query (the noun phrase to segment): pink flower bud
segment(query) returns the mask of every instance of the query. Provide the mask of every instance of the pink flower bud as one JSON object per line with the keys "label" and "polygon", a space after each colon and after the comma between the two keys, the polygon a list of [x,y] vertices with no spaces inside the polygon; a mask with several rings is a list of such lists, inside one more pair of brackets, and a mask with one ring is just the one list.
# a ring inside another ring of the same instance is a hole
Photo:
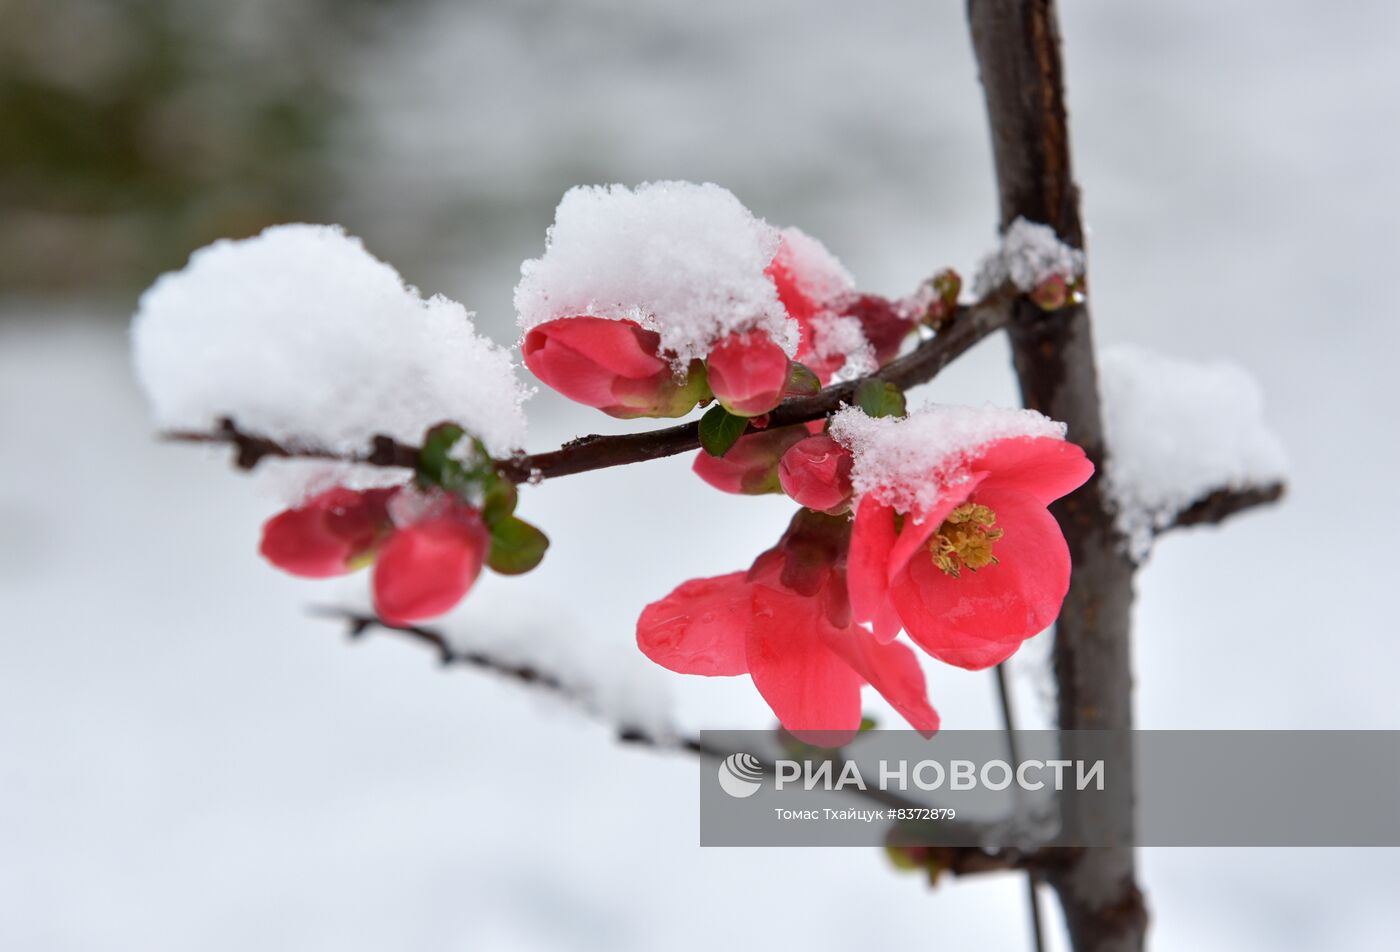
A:
{"label": "pink flower bud", "polygon": [[710,351],[707,361],[709,384],[714,395],[729,412],[739,416],[752,417],[767,413],[781,401],[789,376],[789,357],[767,334],[760,331],[731,334]]}
{"label": "pink flower bud", "polygon": [[852,492],[851,474],[852,460],[850,452],[828,435],[821,434],[808,437],[792,446],[783,456],[779,468],[779,476],[782,488],[790,497],[805,507],[824,512],[834,513],[844,511],[849,505]]}
{"label": "pink flower bud", "polygon": [[566,397],[619,418],[682,416],[707,396],[703,366],[698,360],[692,363],[688,375],[679,382],[670,364],[659,355],[660,336],[631,321],[579,316],[550,320],[528,331],[521,348],[525,365],[543,382]]}
{"label": "pink flower bud", "polygon": [[1070,286],[1062,275],[1051,275],[1035,287],[1030,293],[1031,300],[1043,310],[1048,311],[1058,310],[1066,305],[1070,299]]}
{"label": "pink flower bud", "polygon": [[301,577],[322,578],[345,574],[359,567],[388,535],[392,528],[387,511],[388,500],[399,490],[391,488],[356,491],[343,487],[334,487],[270,519],[264,524],[260,549],[262,556],[282,570]]}
{"label": "pink flower bud", "polygon": [[721,491],[738,494],[761,494],[782,492],[778,475],[779,461],[788,449],[809,435],[809,427],[822,425],[816,424],[790,426],[746,434],[737,441],[723,457],[713,456],[703,451],[697,454],[693,466],[694,472],[708,484]]}
{"label": "pink flower bud", "polygon": [[380,552],[373,576],[373,593],[375,608],[380,617],[391,624],[407,625],[440,615],[450,610],[466,595],[479,575],[490,544],[490,536],[477,510],[454,498],[444,496],[440,504],[430,507],[422,518],[396,531]]}

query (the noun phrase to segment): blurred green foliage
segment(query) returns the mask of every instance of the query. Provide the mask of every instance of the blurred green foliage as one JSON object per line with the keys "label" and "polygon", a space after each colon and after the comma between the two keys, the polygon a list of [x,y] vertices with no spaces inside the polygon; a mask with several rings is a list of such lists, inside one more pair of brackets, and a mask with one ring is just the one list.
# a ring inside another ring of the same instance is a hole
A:
{"label": "blurred green foliage", "polygon": [[285,2],[273,0],[0,0],[0,291],[119,291],[148,282],[156,272],[179,266],[191,250],[217,237],[251,234],[270,222],[317,218],[335,184],[326,158],[345,110],[334,80],[380,0]]}

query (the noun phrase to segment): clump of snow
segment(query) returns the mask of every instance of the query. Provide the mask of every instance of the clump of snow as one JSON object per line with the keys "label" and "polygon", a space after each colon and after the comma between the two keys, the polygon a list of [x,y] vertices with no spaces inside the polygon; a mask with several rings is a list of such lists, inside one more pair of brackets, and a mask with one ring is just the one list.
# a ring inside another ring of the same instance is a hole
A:
{"label": "clump of snow", "polygon": [[979,448],[990,441],[1018,437],[1045,437],[1063,440],[1067,427],[1033,410],[982,406],[931,405],[902,417],[870,417],[857,407],[844,407],[831,417],[830,434],[853,453],[852,479],[856,496],[868,494],[902,512],[918,513],[934,507],[945,490],[967,478],[965,466]]}
{"label": "clump of snow", "polygon": [[1050,277],[1059,276],[1067,280],[1083,275],[1085,267],[1085,253],[1061,241],[1052,227],[1017,217],[1002,236],[1000,247],[983,259],[974,283],[974,293],[981,298],[1009,280],[1019,291],[1030,292]]}
{"label": "clump of snow", "polygon": [[514,298],[520,326],[526,330],[551,319],[580,315],[633,320],[660,334],[662,350],[671,353],[678,370],[694,359],[704,358],[713,345],[734,330],[765,330],[791,357],[797,346],[797,325],[788,317],[766,272],[780,241],[779,232],[746,209],[731,192],[716,185],[658,181],[630,189],[621,185],[576,187],[566,192],[556,211],[542,258],[524,261]]}
{"label": "clump of snow", "polygon": [[1263,395],[1256,381],[1244,369],[1226,362],[1199,363],[1164,356],[1133,346],[1123,345],[1102,349],[1098,361],[1108,453],[1105,468],[1106,487],[1116,508],[1119,526],[1129,538],[1133,556],[1141,560],[1148,554],[1154,532],[1169,525],[1178,513],[1219,488],[1239,489],[1281,481],[1288,462],[1282,444],[1263,421]]}
{"label": "clump of snow", "polygon": [[855,289],[855,279],[824,244],[796,227],[787,227],[780,232],[784,246],[781,258],[791,274],[796,288],[808,299],[821,303],[835,302]]}
{"label": "clump of snow", "polygon": [[834,375],[833,379],[837,381],[852,380],[871,372],[878,367],[873,348],[866,337],[860,320],[854,317],[826,313],[816,315],[811,322],[813,347],[818,357],[827,360],[837,357],[845,357],[845,362]]}
{"label": "clump of snow", "polygon": [[522,401],[529,395],[505,349],[476,334],[470,311],[441,295],[426,299],[339,227],[298,224],[271,227],[252,239],[218,242],[194,253],[183,270],[164,275],[143,295],[132,325],[134,363],[159,427],[174,430],[212,430],[221,417],[232,417],[241,429],[288,444],[321,446],[340,452],[363,450],[376,433],[415,445],[430,425],[451,420],[481,439],[495,456],[522,447],[526,433]]}

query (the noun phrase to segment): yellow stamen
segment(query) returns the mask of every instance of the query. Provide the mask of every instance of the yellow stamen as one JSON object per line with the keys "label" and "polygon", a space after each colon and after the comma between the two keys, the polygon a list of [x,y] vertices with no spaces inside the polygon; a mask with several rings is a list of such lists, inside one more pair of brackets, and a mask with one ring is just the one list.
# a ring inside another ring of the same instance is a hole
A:
{"label": "yellow stamen", "polygon": [[929,543],[935,566],[953,578],[959,578],[961,569],[966,568],[974,572],[990,564],[997,564],[998,560],[993,553],[993,544],[1003,537],[1004,531],[995,527],[996,513],[988,507],[972,503],[964,503],[950,512]]}

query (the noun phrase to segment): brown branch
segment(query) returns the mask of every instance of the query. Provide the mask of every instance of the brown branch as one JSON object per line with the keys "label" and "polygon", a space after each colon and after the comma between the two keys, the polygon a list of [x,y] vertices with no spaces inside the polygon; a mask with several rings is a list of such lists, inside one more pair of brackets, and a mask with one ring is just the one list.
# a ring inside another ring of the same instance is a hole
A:
{"label": "brown branch", "polygon": [[[1077,757],[1077,732],[1111,728],[1124,741],[1112,754],[1131,766],[1132,686],[1130,627],[1135,565],[1116,522],[1102,476],[1105,446],[1089,311],[1082,303],[1045,315],[1028,302],[1016,302],[1010,332],[1014,361],[1025,405],[1068,424],[1068,438],[1082,446],[1098,470],[1091,482],[1051,508],[1065,533],[1072,561],[1070,586],[1056,625],[1054,652],[1059,727],[1065,732],[1061,757]],[[984,89],[994,154],[1002,228],[1019,217],[1050,225],[1064,242],[1083,247],[1078,195],[1072,172],[1058,28],[1053,0],[968,0],[969,27]],[[1081,810],[1064,816],[1067,827],[1113,846],[1083,851],[1073,861],[1046,874],[1061,903],[1075,952],[1141,952],[1148,917],[1135,872],[1134,792],[1131,782],[1118,785],[1093,811]]]}
{"label": "brown branch", "polygon": [[[346,622],[351,637],[357,640],[376,630],[424,645],[434,653],[443,666],[462,666],[491,673],[526,687],[544,691],[591,712],[597,713],[587,696],[555,675],[529,664],[507,662],[480,651],[466,651],[455,648],[443,633],[428,627],[392,625],[373,615],[335,607],[323,607],[312,610],[317,616]],[[941,846],[928,848],[941,869],[957,875],[1017,870],[1045,870],[1062,864],[1077,851],[1062,849],[1023,851],[1010,849],[994,850],[968,846]],[[699,737],[680,735],[661,735],[637,726],[619,726],[616,737],[621,743],[663,751],[672,751],[721,760],[735,752],[729,749],[719,749]],[[877,787],[853,792],[889,807],[916,808],[924,805]],[[758,757],[765,771],[774,773],[774,765]],[[978,830],[961,820],[969,837]],[[945,821],[940,828],[946,831],[950,825]]]}
{"label": "brown branch", "polygon": [[1222,488],[1206,495],[1178,513],[1169,525],[1157,533],[1159,535],[1176,528],[1221,523],[1234,516],[1252,508],[1277,502],[1285,495],[1286,487],[1281,481],[1257,486],[1234,488]]}
{"label": "brown branch", "polygon": [[[552,451],[531,455],[521,454],[499,461],[499,472],[516,482],[528,482],[671,456],[700,448],[697,421],[637,434],[584,436]],[[906,389],[933,379],[939,372],[981,340],[1006,326],[1011,310],[1011,297],[995,294],[982,301],[961,307],[935,336],[869,375]],[[384,436],[376,436],[366,453],[346,454],[315,446],[283,444],[239,429],[235,421],[226,417],[214,433],[179,431],[165,433],[165,438],[175,441],[230,444],[236,448],[236,465],[249,470],[266,458],[298,458],[332,460],[382,466],[415,468],[419,450]],[[823,418],[851,401],[863,378],[830,386],[810,397],[790,398],[769,414],[769,426],[786,426]]]}

